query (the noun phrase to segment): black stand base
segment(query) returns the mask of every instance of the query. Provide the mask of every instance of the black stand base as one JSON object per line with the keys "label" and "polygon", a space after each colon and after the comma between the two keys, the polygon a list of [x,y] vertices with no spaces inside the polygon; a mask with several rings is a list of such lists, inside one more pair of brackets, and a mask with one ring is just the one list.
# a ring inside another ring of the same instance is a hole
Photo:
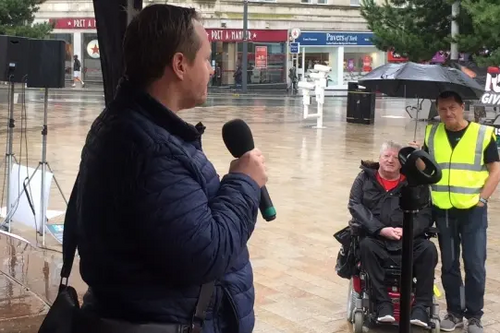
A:
{"label": "black stand base", "polygon": [[422,200],[420,197],[421,193],[421,188],[411,186],[407,186],[402,189],[400,201],[400,206],[404,213],[403,227],[402,254],[402,273],[401,277],[400,320],[399,333],[411,333],[411,327],[410,320],[411,312],[411,298],[413,282],[413,236],[414,238],[413,230],[414,216],[418,211],[419,209],[423,208],[421,204]]}

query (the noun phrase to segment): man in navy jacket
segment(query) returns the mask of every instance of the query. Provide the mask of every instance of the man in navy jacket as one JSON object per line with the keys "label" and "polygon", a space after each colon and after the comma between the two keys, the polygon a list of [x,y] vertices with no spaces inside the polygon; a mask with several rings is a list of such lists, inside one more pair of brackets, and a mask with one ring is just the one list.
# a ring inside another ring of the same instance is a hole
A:
{"label": "man in navy jacket", "polygon": [[262,154],[256,149],[231,162],[228,174],[220,180],[214,168],[201,149],[202,125],[193,126],[183,121],[176,113],[202,104],[206,99],[208,82],[212,73],[210,43],[194,9],[163,5],[154,5],[144,8],[128,27],[124,41],[125,74],[115,99],[93,123],[83,148],[76,193],[81,274],[89,289],[84,299],[83,311],[101,318],[134,323],[173,324],[190,325],[202,284],[215,280],[215,286],[202,333],[251,333],[254,325],[254,299],[253,276],[247,244],[255,226],[260,198],[260,190],[268,180]]}

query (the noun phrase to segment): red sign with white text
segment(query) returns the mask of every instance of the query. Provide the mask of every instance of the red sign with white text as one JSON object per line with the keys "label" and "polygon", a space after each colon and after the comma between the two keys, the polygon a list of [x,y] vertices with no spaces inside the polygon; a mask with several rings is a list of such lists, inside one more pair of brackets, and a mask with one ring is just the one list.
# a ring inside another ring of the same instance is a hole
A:
{"label": "red sign with white text", "polygon": [[403,57],[400,55],[391,50],[387,52],[387,58],[388,62],[407,62],[408,60],[408,58]]}
{"label": "red sign with white text", "polygon": [[[253,42],[288,42],[288,30],[256,30],[248,30],[248,41]],[[96,22],[95,18],[56,18],[49,21],[54,24],[54,29],[96,29]],[[243,29],[210,29],[206,29],[207,35],[210,41],[233,42],[239,42],[243,41]]]}
{"label": "red sign with white text", "polygon": [[267,68],[267,63],[268,53],[267,46],[255,46],[255,67],[258,68]]}
{"label": "red sign with white text", "polygon": [[57,19],[53,19],[49,20],[50,22],[54,24],[54,29],[96,29],[96,22],[95,18],[59,18]]}
{"label": "red sign with white text", "polygon": [[[250,42],[288,42],[288,30],[248,30],[247,40]],[[212,29],[208,28],[210,29],[206,29],[207,35],[210,41],[217,42],[219,41],[224,42],[239,42],[243,41],[243,29]]]}

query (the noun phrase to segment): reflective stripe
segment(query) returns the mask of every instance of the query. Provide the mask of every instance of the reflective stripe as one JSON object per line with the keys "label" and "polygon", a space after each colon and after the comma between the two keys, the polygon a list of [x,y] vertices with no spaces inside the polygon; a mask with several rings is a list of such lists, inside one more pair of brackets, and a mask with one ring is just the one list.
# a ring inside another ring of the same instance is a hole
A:
{"label": "reflective stripe", "polygon": [[473,165],[465,163],[439,163],[438,165],[443,169],[448,169],[470,171],[487,171],[487,167],[484,165]]}
{"label": "reflective stripe", "polygon": [[481,166],[483,155],[483,143],[485,138],[487,127],[483,125],[480,125],[478,136],[476,143],[475,154],[474,164],[476,167]]}
{"label": "reflective stripe", "polygon": [[480,188],[471,188],[455,186],[437,185],[431,185],[431,189],[436,192],[446,192],[462,194],[478,194],[480,193],[482,189]]}
{"label": "reflective stripe", "polygon": [[434,156],[434,141],[436,132],[438,128],[439,124],[436,124],[432,125],[429,135],[428,149],[431,156]]}

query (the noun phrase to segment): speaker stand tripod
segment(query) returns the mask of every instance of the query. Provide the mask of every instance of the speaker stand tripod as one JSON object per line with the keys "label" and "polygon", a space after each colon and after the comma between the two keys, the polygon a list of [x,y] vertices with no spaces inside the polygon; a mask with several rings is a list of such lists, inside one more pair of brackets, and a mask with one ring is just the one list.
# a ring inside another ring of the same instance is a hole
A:
{"label": "speaker stand tripod", "polygon": [[41,218],[40,221],[41,225],[36,225],[37,231],[42,237],[42,246],[45,247],[46,243],[46,236],[47,212],[45,188],[46,184],[46,173],[48,169],[52,173],[54,181],[66,205],[68,203],[66,198],[64,195],[59,183],[56,178],[54,173],[46,158],[47,152],[48,119],[48,96],[49,92],[48,88],[44,88],[44,104],[43,125],[41,133],[42,135],[42,150],[41,159],[38,165],[29,178],[16,200],[16,202],[20,200],[21,197],[24,193],[38,170],[40,169],[41,173],[41,187],[39,212],[32,211],[36,218],[37,212]]}
{"label": "speaker stand tripod", "polygon": [[15,126],[14,114],[14,110],[15,86],[15,82],[9,81],[9,103],[8,108],[9,116],[8,114],[6,153],[4,162],[6,170],[5,175],[4,183],[4,187],[6,187],[7,197],[5,218],[0,228],[5,231],[11,232],[11,221],[14,208],[14,205],[11,199],[13,195],[10,188],[11,182],[11,176],[13,164],[13,160],[18,163],[14,155],[13,150],[13,134]]}

